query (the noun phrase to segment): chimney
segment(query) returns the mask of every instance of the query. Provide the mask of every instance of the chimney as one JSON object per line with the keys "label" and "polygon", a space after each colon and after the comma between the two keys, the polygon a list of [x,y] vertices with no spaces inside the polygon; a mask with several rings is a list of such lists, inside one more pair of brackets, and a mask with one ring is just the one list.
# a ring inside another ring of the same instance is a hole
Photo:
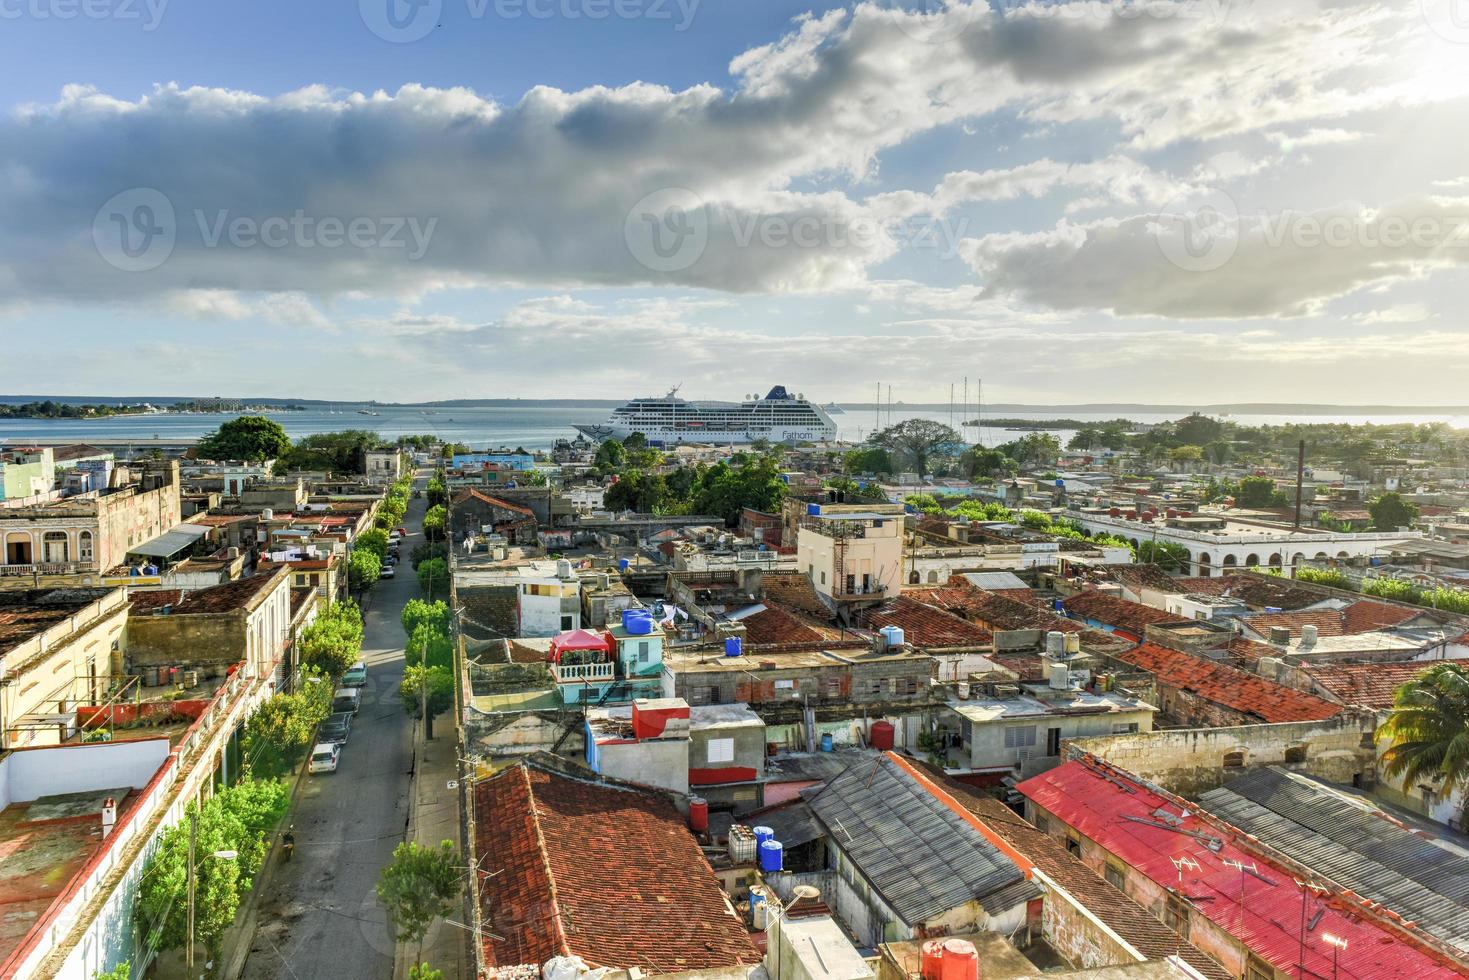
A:
{"label": "chimney", "polygon": [[117,814],[117,807],[114,798],[109,796],[104,800],[101,815],[102,835],[104,839],[110,835],[115,826]]}

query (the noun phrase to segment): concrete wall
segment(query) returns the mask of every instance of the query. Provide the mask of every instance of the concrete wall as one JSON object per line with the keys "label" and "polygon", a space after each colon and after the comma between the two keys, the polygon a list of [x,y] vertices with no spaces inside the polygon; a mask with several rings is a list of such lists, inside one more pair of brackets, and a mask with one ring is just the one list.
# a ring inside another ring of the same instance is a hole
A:
{"label": "concrete wall", "polygon": [[1077,968],[1088,969],[1127,965],[1144,961],[1144,957],[1122,937],[1104,923],[1081,902],[1064,889],[1060,884],[1037,872],[1036,879],[1046,892],[1042,906],[1042,934],[1047,943]]}
{"label": "concrete wall", "polygon": [[128,621],[127,660],[131,672],[136,673],[148,665],[172,665],[221,668],[246,659],[247,639],[244,617],[234,613],[215,614],[131,616]]}
{"label": "concrete wall", "polygon": [[[1013,718],[986,724],[970,724],[970,740],[963,750],[966,756],[963,764],[973,768],[984,768],[1011,765],[1018,761],[1034,762],[1047,757],[1046,751],[1049,729],[1059,728],[1062,743],[1069,739],[1113,735],[1114,726],[1137,725],[1140,732],[1152,731],[1153,711],[1144,709],[1131,711],[1073,716],[1058,715],[1029,718]],[[1033,726],[1036,730],[1035,744],[1025,749],[1005,748],[1005,737],[1007,728]],[[1058,765],[1061,755],[1049,757]]]}
{"label": "concrete wall", "polygon": [[686,739],[671,738],[628,742],[619,742],[595,746],[588,744],[589,762],[595,770],[608,777],[638,784],[668,789],[683,794],[689,793],[690,742]]}
{"label": "concrete wall", "polygon": [[117,788],[127,786],[137,789],[145,787],[168,757],[171,745],[166,737],[115,742],[17,750],[0,760],[0,809],[9,804],[31,802],[43,796]]}
{"label": "concrete wall", "polygon": [[1155,731],[1147,734],[1102,736],[1070,740],[1062,744],[1066,758],[1089,752],[1181,796],[1195,796],[1251,769],[1268,765],[1289,766],[1326,780],[1351,785],[1355,779],[1366,787],[1375,782],[1376,756],[1373,735],[1376,719],[1370,714],[1347,713],[1326,721],[1200,729]]}

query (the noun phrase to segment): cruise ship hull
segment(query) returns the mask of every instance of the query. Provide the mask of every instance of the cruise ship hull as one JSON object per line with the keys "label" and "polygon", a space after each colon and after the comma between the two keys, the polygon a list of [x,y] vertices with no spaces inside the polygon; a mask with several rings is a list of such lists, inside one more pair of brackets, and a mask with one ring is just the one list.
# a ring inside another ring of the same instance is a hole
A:
{"label": "cruise ship hull", "polygon": [[710,429],[694,426],[675,429],[627,424],[574,424],[574,428],[595,442],[610,439],[623,440],[634,432],[639,432],[652,442],[668,443],[707,443],[712,444],[751,443],[762,439],[772,443],[829,441],[835,438],[835,429],[774,427],[768,429],[752,428],[737,430]]}
{"label": "cruise ship hull", "polygon": [[751,443],[762,440],[774,443],[817,442],[835,440],[838,428],[824,409],[805,400],[804,396],[793,396],[782,386],[777,386],[763,398],[752,396],[740,403],[690,402],[676,397],[676,389],[662,398],[638,398],[615,410],[601,423],[575,424],[577,431],[594,440],[624,439],[636,432],[659,444],[695,443],[710,444]]}

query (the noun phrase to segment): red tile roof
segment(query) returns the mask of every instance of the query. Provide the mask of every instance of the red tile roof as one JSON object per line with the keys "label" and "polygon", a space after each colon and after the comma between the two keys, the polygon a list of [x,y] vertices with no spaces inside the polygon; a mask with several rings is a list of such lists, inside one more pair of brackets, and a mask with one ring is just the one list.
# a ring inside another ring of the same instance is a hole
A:
{"label": "red tile roof", "polygon": [[1297,610],[1323,602],[1329,596],[1295,586],[1285,579],[1274,581],[1242,575],[1228,575],[1221,577],[1200,577],[1175,579],[1175,592],[1215,595],[1235,598],[1256,609],[1277,608],[1284,610]]}
{"label": "red tile roof", "polygon": [[776,603],[766,601],[764,610],[741,618],[738,622],[746,628],[746,646],[752,650],[767,646],[798,644],[808,644],[815,647],[831,641],[854,638],[851,631],[843,631],[813,622]]}
{"label": "red tile roof", "polygon": [[1138,639],[1144,637],[1147,625],[1156,624],[1188,622],[1186,618],[1095,590],[1082,592],[1064,599],[1061,605],[1072,615],[1113,627]]}
{"label": "red tile roof", "polygon": [[[1022,783],[1016,788],[1036,805],[1168,891],[1185,892],[1196,914],[1206,917],[1282,972],[1293,972],[1301,951],[1300,891],[1295,883],[1296,873],[1265,848],[1222,821],[1201,816],[1196,805],[1153,790],[1118,769],[1076,759]],[[1461,976],[1444,958],[1419,943],[1417,935],[1367,918],[1367,910],[1350,895],[1337,893],[1311,902],[1304,947],[1306,970],[1318,977],[1340,976],[1354,980],[1390,980]],[[1320,939],[1326,933],[1347,940],[1335,970],[1337,951]],[[1223,862],[1233,861],[1255,866],[1261,876],[1246,875]],[[1175,829],[1164,825],[1156,814],[1160,808],[1171,815],[1169,823],[1182,815]],[[1219,841],[1217,852],[1192,832]],[[1173,862],[1183,858],[1189,861],[1182,870]]]}
{"label": "red tile roof", "polygon": [[1201,698],[1270,723],[1315,720],[1323,720],[1341,713],[1343,707],[1315,696],[1291,689],[1262,677],[1151,643],[1145,643],[1135,648],[1115,654],[1117,658],[1153,673],[1159,684],[1188,692]]}
{"label": "red tile roof", "polygon": [[964,619],[918,600],[908,593],[891,598],[867,613],[866,624],[872,631],[887,626],[895,626],[904,630],[904,642],[920,649],[926,648],[989,647],[993,642],[993,635],[988,631]]}
{"label": "red tile roof", "polygon": [[130,615],[150,614],[164,606],[172,606],[171,615],[205,614],[227,612],[246,608],[261,594],[276,586],[279,582],[269,569],[260,574],[215,586],[189,591],[173,589],[150,592],[135,592],[130,595]]}
{"label": "red tile roof", "polygon": [[462,503],[472,498],[493,507],[519,513],[534,520],[535,514],[531,509],[481,492],[475,489],[469,489],[456,497],[456,503]]}
{"label": "red tile roof", "polygon": [[636,966],[656,974],[753,964],[761,959],[743,926],[732,913],[701,850],[672,805],[660,795],[574,778],[521,762],[475,784],[476,858],[479,871],[478,899],[485,926],[480,948],[486,963],[493,966],[538,965],[557,955],[577,955],[590,965],[624,969]]}
{"label": "red tile roof", "polygon": [[1251,629],[1265,636],[1273,626],[1290,629],[1292,637],[1300,637],[1304,625],[1315,625],[1320,636],[1354,635],[1396,626],[1423,613],[1422,609],[1414,609],[1366,599],[1352,603],[1341,609],[1319,609],[1255,615],[1248,617],[1247,622]]}
{"label": "red tile roof", "polygon": [[764,597],[775,600],[785,606],[802,611],[810,612],[823,617],[830,614],[830,610],[821,599],[810,579],[807,575],[799,573],[764,574],[761,579],[761,590]]}
{"label": "red tile roof", "polygon": [[1427,670],[1431,663],[1411,662],[1346,663],[1340,664],[1323,663],[1306,665],[1308,671],[1320,687],[1345,703],[1377,710],[1391,709],[1397,688],[1415,679]]}

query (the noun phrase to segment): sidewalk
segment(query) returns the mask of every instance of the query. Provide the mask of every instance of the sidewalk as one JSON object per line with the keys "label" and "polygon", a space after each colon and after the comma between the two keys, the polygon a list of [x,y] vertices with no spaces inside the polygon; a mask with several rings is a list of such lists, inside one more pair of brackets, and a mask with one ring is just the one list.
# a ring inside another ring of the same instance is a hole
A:
{"label": "sidewalk", "polygon": [[[406,840],[433,847],[445,840],[451,841],[461,856],[465,853],[461,835],[459,790],[449,788],[449,783],[459,778],[457,755],[458,741],[453,711],[435,717],[433,742],[424,741],[422,719],[414,719],[414,775],[410,797],[410,808]],[[449,978],[471,976],[473,965],[465,966],[466,938],[461,928],[440,921],[431,926],[424,942],[421,958]],[[394,980],[405,980],[413,963],[414,946],[400,943],[395,957]],[[463,916],[463,901],[454,904],[447,918],[458,920]]]}

